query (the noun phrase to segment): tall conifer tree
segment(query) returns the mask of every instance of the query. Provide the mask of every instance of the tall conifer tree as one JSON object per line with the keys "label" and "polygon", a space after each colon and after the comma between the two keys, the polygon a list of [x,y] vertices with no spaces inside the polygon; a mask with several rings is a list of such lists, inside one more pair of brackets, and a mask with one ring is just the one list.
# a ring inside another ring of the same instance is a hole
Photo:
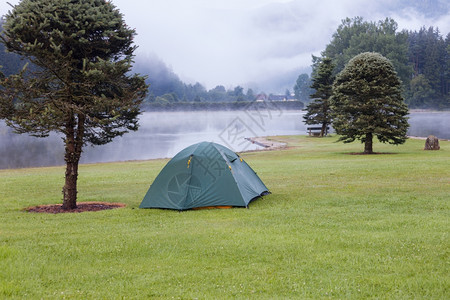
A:
{"label": "tall conifer tree", "polygon": [[377,137],[380,142],[394,144],[403,144],[407,138],[406,133],[409,126],[407,119],[408,110],[401,92],[401,82],[391,62],[380,54],[371,52],[366,52],[353,57],[343,70],[337,76],[333,86],[333,95],[330,102],[332,108],[333,126],[337,133],[341,135],[339,140],[345,143],[352,142],[357,139],[365,144],[364,153],[373,154],[373,138]]}
{"label": "tall conifer tree", "polygon": [[78,166],[83,147],[87,144],[100,145],[110,142],[114,137],[122,135],[130,130],[137,130],[140,103],[146,95],[147,87],[142,76],[129,74],[132,64],[133,53],[136,48],[133,44],[133,38],[136,33],[126,25],[120,12],[111,2],[102,0],[22,0],[6,17],[1,38],[8,51],[24,56],[36,66],[36,70],[29,72],[22,71],[18,74],[1,79],[2,90],[0,96],[0,118],[19,133],[26,133],[39,137],[46,137],[51,131],[61,133],[64,139],[66,170],[63,191],[63,209],[72,209],[76,207]]}
{"label": "tall conifer tree", "polygon": [[331,123],[329,100],[332,95],[332,85],[335,78],[333,74],[334,66],[330,58],[323,58],[319,64],[316,71],[313,76],[311,88],[316,91],[310,96],[313,100],[306,108],[307,112],[303,117],[305,124],[312,125],[317,124],[321,124],[321,131],[320,136],[324,136],[326,134],[328,125]]}

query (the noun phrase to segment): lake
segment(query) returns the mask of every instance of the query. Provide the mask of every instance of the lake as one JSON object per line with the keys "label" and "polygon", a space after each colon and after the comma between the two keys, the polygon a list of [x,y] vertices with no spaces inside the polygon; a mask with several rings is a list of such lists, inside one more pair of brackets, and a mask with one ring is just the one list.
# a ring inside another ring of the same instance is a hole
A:
{"label": "lake", "polygon": [[[85,146],[80,163],[87,163],[150,159],[172,157],[178,152],[189,145],[203,141],[210,141],[219,143],[230,148],[236,152],[259,149],[256,145],[250,143],[245,138],[257,136],[288,135],[306,135],[306,126],[302,121],[303,111],[284,111],[273,106],[271,110],[237,111],[207,111],[185,112],[145,112],[140,117],[140,129],[115,139],[112,143],[98,147]],[[40,139],[24,135],[13,134],[11,129],[0,123],[0,169],[60,165],[64,165],[63,154],[64,150],[61,137],[55,134],[45,139]],[[424,137],[433,134],[442,139],[450,139],[450,112],[412,112],[409,116],[410,128],[407,135]]]}

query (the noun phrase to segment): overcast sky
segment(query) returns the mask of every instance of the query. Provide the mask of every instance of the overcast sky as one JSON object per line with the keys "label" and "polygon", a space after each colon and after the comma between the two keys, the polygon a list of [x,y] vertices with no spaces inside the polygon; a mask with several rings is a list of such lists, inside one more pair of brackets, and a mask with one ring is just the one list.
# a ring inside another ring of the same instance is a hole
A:
{"label": "overcast sky", "polygon": [[[261,83],[277,75],[301,71],[309,72],[312,54],[318,55],[324,48],[343,19],[347,17],[363,16],[366,21],[376,21],[391,17],[399,23],[399,29],[419,30],[421,26],[436,26],[445,35],[449,32],[450,26],[449,0],[419,0],[413,1],[397,0],[314,0],[148,0],[111,0],[123,14],[128,25],[137,30],[138,35],[135,41],[139,48],[137,52],[138,57],[157,56],[169,66],[186,82],[201,82],[209,89],[219,84],[227,86],[246,85],[252,82]],[[432,14],[407,6],[411,2],[422,3],[431,7]],[[9,9],[5,0],[0,0],[0,11],[3,15]],[[20,1],[9,0],[14,5]]]}

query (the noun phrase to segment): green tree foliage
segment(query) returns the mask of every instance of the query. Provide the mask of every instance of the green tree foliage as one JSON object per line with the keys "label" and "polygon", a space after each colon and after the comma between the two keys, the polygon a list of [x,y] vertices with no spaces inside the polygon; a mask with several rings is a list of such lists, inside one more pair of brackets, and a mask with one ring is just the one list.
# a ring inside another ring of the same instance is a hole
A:
{"label": "green tree foliage", "polygon": [[256,95],[254,93],[253,89],[249,88],[248,87],[247,91],[245,99],[246,97],[246,101],[250,101],[250,102],[255,100],[256,99]]}
{"label": "green tree foliage", "polygon": [[420,108],[425,108],[433,106],[433,91],[429,83],[429,82],[423,74],[418,74],[420,75],[416,76],[411,80],[410,85],[408,98],[408,102],[411,107]]}
{"label": "green tree foliage", "polygon": [[313,99],[313,102],[309,103],[306,109],[307,113],[303,116],[305,124],[312,125],[317,124],[321,124],[322,127],[320,136],[325,136],[328,125],[331,123],[331,113],[329,104],[329,100],[332,95],[332,85],[335,78],[333,74],[334,68],[334,64],[330,58],[323,58],[314,75],[311,87],[315,92],[309,96]]}
{"label": "green tree foliage", "polygon": [[337,133],[341,135],[339,140],[345,143],[352,142],[357,139],[366,144],[363,152],[369,154],[373,153],[373,137],[377,137],[380,142],[394,144],[402,144],[407,140],[406,133],[409,126],[406,117],[408,110],[403,101],[401,90],[401,82],[391,62],[380,54],[369,52],[356,55],[337,76],[333,86],[333,95],[330,102],[332,108],[333,126]]}
{"label": "green tree foliage", "polygon": [[[6,76],[7,76],[18,73],[25,66],[26,62],[26,61],[16,54],[7,52],[4,44],[0,42],[0,71]],[[0,32],[3,31],[3,19],[0,18]]]}
{"label": "green tree foliage", "polygon": [[447,107],[450,106],[450,33],[448,33],[446,37],[445,44],[445,50],[446,48],[445,55],[445,61],[444,65],[445,67],[443,76],[442,76],[444,80],[444,92],[443,102],[447,104],[443,107]]}
{"label": "green tree foliage", "polygon": [[397,32],[398,24],[392,19],[387,17],[384,21],[372,22],[364,21],[362,17],[346,18],[333,35],[331,42],[327,45],[325,50],[322,54],[323,57],[330,57],[336,65],[335,72],[336,74],[340,72],[348,61],[354,56],[364,52],[376,52],[381,54],[390,60],[393,64],[397,72],[405,87],[408,86],[412,71],[408,59],[408,34],[405,32]]}
{"label": "green tree foliage", "polygon": [[[387,17],[384,21],[372,22],[364,21],[362,17],[346,18],[337,29],[330,42],[322,53],[322,57],[331,57],[336,66],[335,74],[339,73],[350,59],[360,53],[367,52],[378,52],[390,60],[402,82],[404,95],[410,107],[429,107],[443,109],[450,107],[450,99],[449,95],[450,85],[449,71],[450,57],[448,48],[449,42],[449,33],[444,40],[438,29],[424,27],[418,31],[397,31],[399,25],[392,19]],[[312,74],[313,78],[319,65],[321,58],[313,56]],[[424,76],[416,79],[420,75]]]}
{"label": "green tree foliage", "polygon": [[221,85],[219,85],[209,91],[208,93],[211,100],[211,101],[216,102],[226,102],[227,100],[227,93],[225,87]]}
{"label": "green tree foliage", "polygon": [[[413,78],[410,83],[407,102],[412,107],[421,107],[446,108],[450,107],[449,98],[449,84],[450,84],[448,67],[450,63],[450,56],[448,52],[448,34],[446,40],[440,35],[439,30],[432,27],[427,28],[423,27],[418,31],[409,32],[409,60],[413,68]],[[423,99],[425,94],[428,99]],[[425,86],[426,81],[426,90],[424,90]]]}
{"label": "green tree foliage", "polygon": [[22,0],[11,12],[6,15],[2,40],[8,51],[24,56],[38,68],[32,72],[23,72],[1,79],[0,117],[19,133],[26,133],[43,138],[53,131],[61,133],[64,137],[66,170],[65,184],[63,188],[63,209],[76,208],[77,192],[78,165],[84,144],[101,145],[110,142],[114,137],[122,135],[130,130],[137,130],[139,109],[142,99],[146,96],[147,87],[142,76],[128,74],[131,69],[134,49],[133,42],[135,31],[126,26],[120,13],[111,2],[100,0]]}
{"label": "green tree foliage", "polygon": [[310,87],[311,85],[311,81],[308,74],[300,74],[297,79],[295,84],[293,88],[294,90],[295,98],[300,101],[307,102],[309,101],[309,97],[312,92],[313,92]]}
{"label": "green tree foliage", "polygon": [[235,101],[244,101],[245,96],[243,92],[244,89],[240,86],[236,86],[231,94],[235,99]]}

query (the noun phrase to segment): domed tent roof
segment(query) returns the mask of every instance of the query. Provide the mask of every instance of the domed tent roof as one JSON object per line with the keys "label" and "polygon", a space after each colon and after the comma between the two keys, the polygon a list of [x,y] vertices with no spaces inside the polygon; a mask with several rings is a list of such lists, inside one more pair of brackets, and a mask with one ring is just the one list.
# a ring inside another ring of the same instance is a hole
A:
{"label": "domed tent roof", "polygon": [[222,145],[210,142],[202,142],[190,146],[181,151],[171,159],[158,175],[149,189],[139,207],[144,208],[163,208],[181,210],[185,210],[198,207],[227,206],[247,207],[252,200],[258,197],[269,193],[265,185],[247,163],[235,153]]}

